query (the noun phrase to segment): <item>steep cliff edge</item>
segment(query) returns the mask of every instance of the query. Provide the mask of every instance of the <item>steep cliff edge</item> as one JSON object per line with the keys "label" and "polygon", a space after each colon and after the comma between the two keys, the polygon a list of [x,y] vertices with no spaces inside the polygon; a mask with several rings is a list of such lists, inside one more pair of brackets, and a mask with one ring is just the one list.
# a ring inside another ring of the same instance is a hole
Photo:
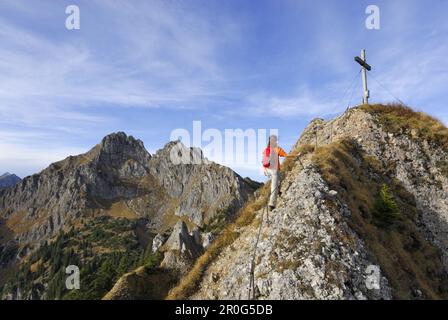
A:
{"label": "steep cliff edge", "polygon": [[255,257],[253,296],[258,299],[431,299],[448,297],[447,264],[446,248],[448,219],[448,182],[446,166],[448,139],[448,130],[438,121],[404,107],[375,105],[353,108],[337,118],[329,121],[317,119],[310,123],[293,149],[283,168],[283,180],[278,205],[267,217],[265,209],[268,187],[264,187],[259,198],[245,206],[236,222],[228,227],[196,263],[189,274],[167,296],[172,299],[245,299],[249,297],[252,258]]}

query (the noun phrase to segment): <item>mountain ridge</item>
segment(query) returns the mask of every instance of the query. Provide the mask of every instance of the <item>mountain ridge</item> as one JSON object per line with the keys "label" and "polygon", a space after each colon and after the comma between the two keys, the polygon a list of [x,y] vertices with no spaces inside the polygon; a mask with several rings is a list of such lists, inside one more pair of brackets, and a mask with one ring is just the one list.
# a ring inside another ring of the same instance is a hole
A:
{"label": "mountain ridge", "polygon": [[[0,191],[0,236],[0,267],[7,268],[15,264],[21,265],[26,275],[27,260],[38,262],[39,255],[45,255],[49,246],[54,250],[61,250],[66,259],[93,261],[88,269],[96,268],[96,264],[119,263],[118,252],[125,247],[155,262],[158,258],[149,249],[153,237],[171,232],[178,221],[182,220],[188,223],[189,232],[195,232],[196,238],[201,236],[200,229],[214,223],[216,219],[230,219],[234,213],[251,195],[253,187],[230,169],[204,159],[200,164],[173,164],[169,156],[173,147],[177,151],[197,155],[194,150],[186,147],[178,141],[168,143],[154,155],[148,153],[142,141],[119,132],[108,135],[97,145],[84,154],[68,157],[51,165],[37,174],[27,177],[20,183],[12,188]],[[91,253],[75,254],[79,244],[66,238],[74,229],[82,229],[86,236],[93,232],[99,236],[91,238],[90,243],[85,245],[95,251],[96,247],[115,250],[117,254],[111,256],[106,254],[103,260],[97,262]],[[111,233],[114,227],[130,232],[133,244],[119,237],[110,248],[102,237],[103,232],[97,220],[103,216],[110,217]],[[19,292],[13,282],[5,296],[12,298],[35,297],[48,297],[46,289],[42,289],[42,281],[47,281],[49,276],[45,273],[32,281],[40,283],[37,287],[27,285],[27,292]],[[165,252],[171,256],[170,268],[181,268],[184,256]],[[52,244],[55,239],[69,247],[75,252],[54,248]],[[123,262],[124,268],[130,267],[137,257],[133,255],[126,257],[130,262]],[[62,294],[61,290],[52,290],[50,296]],[[50,273],[59,272],[63,269],[57,268]],[[194,190],[202,190],[200,195]],[[134,250],[129,245],[136,246]]]}
{"label": "mountain ridge", "polygon": [[[255,259],[253,298],[258,299],[427,299],[447,298],[448,294],[446,244],[448,178],[439,162],[447,158],[446,145],[448,130],[438,121],[424,114],[415,112],[403,106],[364,105],[349,110],[337,118],[329,120],[315,119],[305,129],[291,153],[300,156],[300,161],[291,156],[282,167],[283,180],[278,204],[266,222],[265,207],[269,192],[266,185],[256,201],[247,205],[240,213],[240,218],[247,221],[233,226],[216,240],[216,246],[200,257],[189,273],[168,295],[168,299],[248,299],[250,294],[251,258]],[[372,290],[371,282],[372,270],[379,270]],[[261,232],[259,241],[256,246],[257,232]]]}

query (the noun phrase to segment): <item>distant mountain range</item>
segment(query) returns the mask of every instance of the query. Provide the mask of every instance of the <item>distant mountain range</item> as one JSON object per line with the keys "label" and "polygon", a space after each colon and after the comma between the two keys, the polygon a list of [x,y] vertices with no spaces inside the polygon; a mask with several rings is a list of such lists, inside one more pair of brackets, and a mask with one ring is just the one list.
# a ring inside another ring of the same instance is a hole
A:
{"label": "distant mountain range", "polygon": [[22,180],[18,176],[7,172],[0,176],[0,189],[8,188],[13,186]]}

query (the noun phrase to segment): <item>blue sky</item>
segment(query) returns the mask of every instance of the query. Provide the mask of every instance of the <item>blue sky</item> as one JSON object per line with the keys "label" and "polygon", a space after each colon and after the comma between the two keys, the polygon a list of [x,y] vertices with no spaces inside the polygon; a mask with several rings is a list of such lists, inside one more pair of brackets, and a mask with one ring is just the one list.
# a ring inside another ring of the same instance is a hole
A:
{"label": "blue sky", "polygon": [[[280,0],[262,1],[244,0],[222,1],[199,0],[181,1],[118,1],[110,0],[62,1],[0,0],[0,172],[7,171],[23,176],[38,172],[52,162],[87,151],[110,132],[123,131],[143,140],[151,154],[168,142],[171,132],[177,128],[192,129],[193,120],[201,120],[203,128],[230,129],[278,129],[282,146],[288,150],[298,138],[305,125],[314,117],[330,117],[361,100],[361,82],[356,80],[351,101],[347,89],[359,69],[353,59],[363,48],[367,49],[367,59],[374,68],[371,75],[411,107],[427,112],[448,124],[448,110],[446,106],[448,71],[444,65],[448,52],[448,24],[446,17],[448,2],[443,0],[423,1],[412,0],[364,1],[339,0],[293,1]],[[368,30],[365,26],[365,9],[372,3],[380,8],[381,30]],[[78,5],[81,13],[81,30],[67,30],[65,8],[72,4]],[[369,83],[373,102],[393,102],[392,95],[371,79]],[[259,166],[235,166],[240,174],[261,180]]]}

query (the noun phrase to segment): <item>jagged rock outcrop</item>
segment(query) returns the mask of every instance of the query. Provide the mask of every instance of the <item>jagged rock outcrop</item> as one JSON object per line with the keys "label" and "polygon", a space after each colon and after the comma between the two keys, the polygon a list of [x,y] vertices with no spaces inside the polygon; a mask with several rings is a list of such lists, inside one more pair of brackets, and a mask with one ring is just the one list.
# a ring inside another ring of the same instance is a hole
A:
{"label": "jagged rock outcrop", "polygon": [[153,157],[146,151],[142,142],[121,132],[105,137],[101,143],[88,152],[75,157],[71,156],[64,160],[51,165],[40,173],[26,178],[13,188],[0,192],[0,216],[5,220],[16,220],[14,224],[10,223],[10,228],[14,231],[19,242],[38,241],[55,233],[69,220],[86,214],[86,212],[109,211],[114,203],[124,201],[127,208],[137,216],[151,217],[153,230],[164,227],[163,215],[174,213],[179,216],[187,215],[193,223],[200,226],[209,221],[215,216],[224,212],[233,213],[248,197],[252,190],[245,181],[230,169],[208,161],[197,164],[173,164],[170,158],[171,149],[179,145],[186,153],[189,149],[178,142],[169,143]]}
{"label": "jagged rock outcrop", "polygon": [[[104,299],[188,298],[193,299],[248,299],[253,262],[254,290],[249,298],[267,299],[435,299],[448,297],[448,129],[434,119],[400,106],[360,106],[330,121],[316,119],[306,128],[282,168],[283,177],[277,207],[267,215],[266,207],[269,185],[265,185],[257,194],[256,202],[247,201],[257,183],[240,177],[231,170],[208,161],[198,149],[186,147],[177,141],[171,142],[153,156],[149,155],[139,141],[120,133],[106,137],[103,142],[84,155],[69,158],[51,166],[39,174],[25,179],[14,187],[0,191],[0,267],[11,267],[11,261],[18,261],[32,251],[31,242],[49,238],[55,232],[86,216],[108,215],[125,219],[144,218],[142,230],[137,223],[130,231],[125,224],[117,227],[145,240],[149,249],[142,252],[142,259],[150,252],[161,256],[156,268],[146,265],[122,276]],[[7,297],[22,298],[35,297],[22,287],[3,294]],[[97,231],[93,237],[101,242],[108,238]],[[33,269],[39,269],[39,260],[33,260]],[[177,280],[179,284],[169,292]]]}
{"label": "jagged rock outcrop", "polygon": [[152,245],[152,253],[156,253],[162,246],[165,242],[166,240],[166,236],[162,234],[158,234],[153,238]]}
{"label": "jagged rock outcrop", "polygon": [[191,222],[198,226],[202,226],[211,222],[219,215],[230,216],[248,199],[248,195],[254,190],[253,185],[242,178],[229,168],[218,165],[204,158],[201,152],[193,148],[188,148],[178,141],[168,143],[163,149],[157,152],[151,160],[150,173],[157,178],[160,184],[168,193],[171,197],[177,199],[172,210],[176,216],[187,216]]}
{"label": "jagged rock outcrop", "polygon": [[113,201],[131,199],[147,191],[139,186],[140,180],[147,176],[148,164],[150,156],[145,149],[142,142],[131,137],[127,137],[123,132],[106,136],[101,143],[88,152],[75,157],[71,156],[64,160],[53,164],[38,174],[26,178],[14,187],[3,191],[0,195],[0,210],[1,216],[16,235],[16,240],[22,244],[33,241],[39,241],[56,233],[66,222],[92,212],[94,210],[107,209]]}
{"label": "jagged rock outcrop", "polygon": [[184,221],[179,221],[174,227],[170,236],[163,245],[161,249],[164,253],[164,258],[160,266],[167,269],[176,269],[181,274],[185,274],[197,258],[202,254],[203,248],[200,242],[200,233],[197,229],[190,233],[186,224]]}

